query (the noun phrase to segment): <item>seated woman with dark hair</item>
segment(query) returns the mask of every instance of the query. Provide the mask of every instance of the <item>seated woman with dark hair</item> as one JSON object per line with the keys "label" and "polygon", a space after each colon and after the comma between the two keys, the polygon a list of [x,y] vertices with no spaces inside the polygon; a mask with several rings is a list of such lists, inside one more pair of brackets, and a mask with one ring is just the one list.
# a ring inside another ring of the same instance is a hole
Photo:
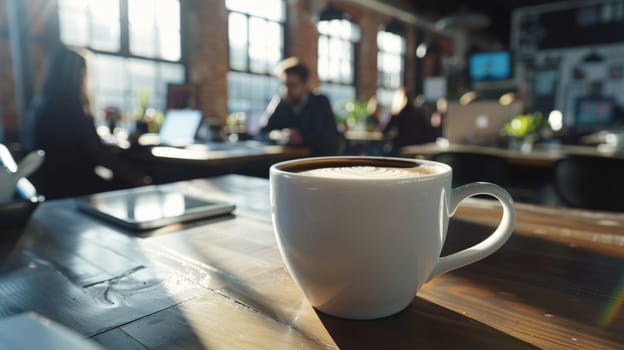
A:
{"label": "seated woman with dark hair", "polygon": [[81,195],[126,187],[144,185],[150,183],[151,179],[129,165],[124,163],[108,148],[103,144],[95,128],[86,91],[86,62],[84,57],[78,53],[65,47],[60,47],[50,62],[46,79],[41,92],[34,100],[30,111],[34,120],[34,133],[33,146],[46,152],[45,161],[39,170],[31,178],[37,190],[48,198],[55,198]]}

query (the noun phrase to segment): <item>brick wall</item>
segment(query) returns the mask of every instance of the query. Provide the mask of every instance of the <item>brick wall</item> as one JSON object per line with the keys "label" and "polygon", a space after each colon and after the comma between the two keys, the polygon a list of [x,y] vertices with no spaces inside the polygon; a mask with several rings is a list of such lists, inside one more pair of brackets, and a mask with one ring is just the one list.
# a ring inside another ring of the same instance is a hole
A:
{"label": "brick wall", "polygon": [[423,76],[416,76],[417,73],[416,68],[416,62],[417,58],[415,53],[417,45],[417,39],[418,29],[410,26],[406,28],[405,39],[406,39],[405,66],[405,70],[404,85],[415,89],[416,83],[416,79],[423,79]]}
{"label": "brick wall", "polygon": [[377,86],[377,56],[378,52],[377,41],[377,35],[379,27],[388,19],[385,17],[369,11],[365,11],[360,18],[358,22],[361,30],[361,41],[357,47],[356,60],[357,65],[356,70],[356,82],[357,98],[363,101],[367,100],[376,94]]}
{"label": "brick wall", "polygon": [[292,0],[287,2],[288,4],[286,38],[286,56],[293,56],[297,57],[310,68],[311,73],[310,80],[311,87],[318,87],[318,82],[317,65],[318,35],[313,18],[313,13],[312,0]]}
{"label": "brick wall", "polygon": [[197,104],[206,117],[214,119],[216,123],[223,125],[227,114],[227,76],[228,68],[227,17],[224,0],[197,0],[188,2],[189,17],[188,66],[190,83],[195,84],[197,88]]}

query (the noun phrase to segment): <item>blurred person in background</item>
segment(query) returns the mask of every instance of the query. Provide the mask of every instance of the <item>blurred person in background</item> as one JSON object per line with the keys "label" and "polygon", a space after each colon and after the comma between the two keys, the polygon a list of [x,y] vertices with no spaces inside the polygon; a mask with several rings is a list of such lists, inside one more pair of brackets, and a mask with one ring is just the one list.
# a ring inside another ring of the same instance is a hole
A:
{"label": "blurred person in background", "polygon": [[295,58],[289,58],[280,63],[277,69],[277,74],[285,88],[282,96],[274,98],[269,105],[262,121],[262,127],[258,136],[261,140],[296,146],[305,146],[311,148],[313,155],[335,155],[338,151],[340,139],[333,111],[328,98],[324,95],[313,92],[308,85],[309,69]]}
{"label": "blurred person in background", "polygon": [[45,160],[40,169],[32,177],[33,182],[38,191],[48,198],[56,198],[81,195],[126,187],[145,185],[151,183],[151,179],[124,162],[105,145],[97,133],[91,112],[87,89],[87,65],[84,55],[61,45],[49,63],[46,80],[40,93],[34,100],[30,108],[34,122],[33,146],[46,152]]}
{"label": "blurred person in background", "polygon": [[389,141],[390,148],[387,153],[394,156],[400,155],[400,150],[403,146],[426,143],[427,139],[427,134],[428,124],[426,114],[420,109],[416,109],[411,94],[406,88],[402,87],[395,92],[391,109],[391,116],[389,121],[383,131],[385,139]]}
{"label": "blurred person in background", "polygon": [[367,102],[367,117],[365,121],[367,131],[380,131],[381,127],[383,107],[379,102],[376,96],[372,96]]}

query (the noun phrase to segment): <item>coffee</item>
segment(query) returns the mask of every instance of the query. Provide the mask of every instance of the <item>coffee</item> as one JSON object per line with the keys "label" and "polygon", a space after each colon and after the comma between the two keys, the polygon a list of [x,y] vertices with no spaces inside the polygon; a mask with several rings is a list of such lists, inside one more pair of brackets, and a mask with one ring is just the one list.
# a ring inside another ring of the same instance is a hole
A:
{"label": "coffee", "polygon": [[404,161],[393,159],[378,159],[370,158],[366,159],[348,158],[341,158],[339,159],[319,159],[311,161],[302,161],[294,166],[284,166],[282,170],[309,176],[330,178],[357,179],[382,179],[409,178],[437,174],[442,170],[431,165],[419,164],[412,161]]}
{"label": "coffee", "polygon": [[311,169],[299,172],[299,174],[320,177],[334,178],[355,179],[384,179],[409,178],[435,174],[439,172],[435,167],[422,165],[406,168],[371,166],[332,167]]}

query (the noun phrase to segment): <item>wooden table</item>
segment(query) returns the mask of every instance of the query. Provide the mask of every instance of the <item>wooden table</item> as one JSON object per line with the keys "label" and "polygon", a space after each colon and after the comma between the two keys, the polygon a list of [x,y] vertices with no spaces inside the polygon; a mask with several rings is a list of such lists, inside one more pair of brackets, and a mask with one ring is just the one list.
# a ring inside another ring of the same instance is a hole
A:
{"label": "wooden table", "polygon": [[510,165],[521,166],[546,167],[552,167],[556,161],[570,154],[612,157],[624,157],[624,151],[604,146],[600,147],[592,146],[556,145],[551,146],[541,145],[534,146],[533,150],[529,152],[522,152],[518,150],[505,149],[501,148],[461,144],[448,144],[429,143],[421,145],[413,145],[402,148],[401,155],[409,157],[419,156],[429,158],[437,154],[445,152],[473,153],[494,155],[502,157],[506,159]]}
{"label": "wooden table", "polygon": [[362,155],[379,156],[383,155],[384,137],[383,132],[376,130],[372,131],[364,130],[346,130],[343,135],[346,142],[345,155]]}
{"label": "wooden table", "polygon": [[300,157],[309,155],[310,151],[308,148],[266,144],[254,141],[242,141],[234,143],[227,142],[190,145],[184,148],[171,147],[167,146],[155,146],[150,149],[151,156],[162,159],[167,159],[180,162],[212,162],[213,164],[226,166],[234,163],[237,164],[258,160],[267,159],[281,159],[285,157]]}
{"label": "wooden table", "polygon": [[344,134],[345,139],[349,141],[358,142],[378,142],[383,141],[384,137],[382,132],[377,130],[373,131],[363,130],[347,130]]}
{"label": "wooden table", "polygon": [[274,163],[281,161],[308,156],[312,153],[309,148],[266,144],[256,141],[242,141],[238,142],[213,142],[192,145],[185,147],[157,146],[140,147],[123,151],[122,156],[142,168],[145,172],[153,177],[156,183],[161,183],[191,179],[201,177],[207,177],[232,173],[250,175],[261,177],[268,177],[268,169]]}
{"label": "wooden table", "polygon": [[[268,182],[262,179],[231,175],[212,179],[188,181],[165,185],[206,197],[226,199],[237,203],[235,215],[181,225],[172,225],[138,235],[75,211],[72,199],[46,202],[38,208],[0,275],[0,318],[31,310],[63,324],[109,348],[122,349],[222,348],[261,349],[527,349],[536,347],[550,349],[616,349],[624,346],[624,215],[518,205],[518,225],[512,238],[500,251],[480,262],[436,278],[424,286],[407,309],[394,316],[372,321],[356,321],[339,319],[316,312],[302,296],[287,273],[277,250],[271,223]],[[456,250],[482,238],[498,220],[500,210],[493,200],[466,200],[450,226],[445,252]]]}

